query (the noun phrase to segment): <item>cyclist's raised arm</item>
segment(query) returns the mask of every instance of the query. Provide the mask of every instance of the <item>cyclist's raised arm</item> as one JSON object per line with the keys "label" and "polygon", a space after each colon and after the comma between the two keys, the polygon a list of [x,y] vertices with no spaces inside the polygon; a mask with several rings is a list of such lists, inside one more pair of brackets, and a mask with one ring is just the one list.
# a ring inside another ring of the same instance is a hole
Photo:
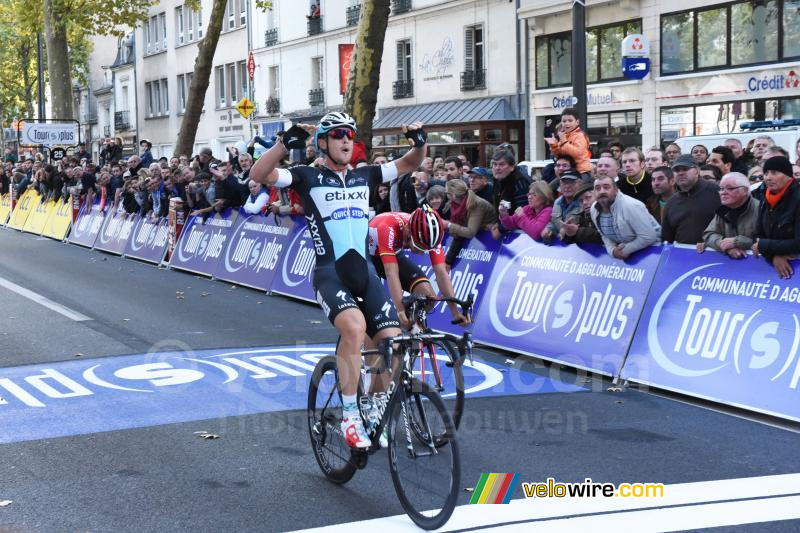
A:
{"label": "cyclist's raised arm", "polygon": [[423,125],[420,121],[409,125],[403,125],[402,130],[407,139],[413,144],[412,148],[400,158],[394,161],[398,175],[409,173],[417,170],[422,163],[427,152],[427,135],[423,128]]}
{"label": "cyclist's raised arm", "polygon": [[276,185],[281,186],[288,186],[290,183],[278,184],[279,173],[276,169],[280,163],[282,159],[288,155],[290,149],[305,149],[306,142],[310,135],[316,131],[316,127],[305,124],[296,124],[287,130],[280,141],[276,141],[272,148],[265,152],[253,166],[249,174],[250,178],[269,187]]}

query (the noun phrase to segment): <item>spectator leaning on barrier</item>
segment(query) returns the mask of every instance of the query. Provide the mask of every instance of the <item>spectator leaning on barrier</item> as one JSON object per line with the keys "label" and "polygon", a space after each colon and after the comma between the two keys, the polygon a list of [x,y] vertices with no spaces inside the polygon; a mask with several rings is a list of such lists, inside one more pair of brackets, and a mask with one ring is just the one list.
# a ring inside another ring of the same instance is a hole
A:
{"label": "spectator leaning on barrier", "polygon": [[702,252],[707,247],[724,253],[733,258],[737,259],[745,257],[747,250],[752,248],[759,209],[759,202],[750,196],[749,187],[749,181],[746,176],[740,173],[728,173],[721,179],[719,191],[722,205],[717,209],[715,216],[703,233],[704,242],[698,244],[698,252]]}
{"label": "spectator leaning on barrier", "polygon": [[416,206],[414,208],[420,207],[426,204],[426,194],[429,187],[430,176],[423,170],[419,170],[413,174],[412,181],[414,190]]}
{"label": "spectator leaning on barrier", "polygon": [[451,156],[444,160],[445,177],[446,182],[452,179],[462,179],[463,174],[462,169],[463,164],[459,158],[455,156]]}
{"label": "spectator leaning on barrier", "polygon": [[610,177],[616,179],[619,177],[619,166],[617,162],[613,157],[607,156],[603,156],[598,159],[596,164],[595,179],[605,176],[606,177]]}
{"label": "spectator leaning on barrier", "polygon": [[269,211],[275,215],[303,215],[304,211],[298,193],[292,188],[284,188],[272,187],[269,194]]}
{"label": "spectator leaning on barrier", "polygon": [[581,178],[575,171],[563,173],[560,179],[560,188],[561,196],[554,202],[552,212],[550,223],[543,229],[541,234],[543,242],[549,244],[554,236],[559,234],[561,225],[571,216],[580,213],[581,209],[581,204],[573,197],[580,184]]}
{"label": "spectator leaning on barrier", "polygon": [[491,228],[494,238],[499,240],[504,232],[520,229],[532,239],[538,241],[542,239],[542,231],[549,222],[552,214],[553,194],[549,184],[539,179],[531,184],[528,194],[528,205],[518,208],[513,214],[508,212],[502,204],[499,210],[499,223]]}
{"label": "spectator leaning on barrier", "polygon": [[644,155],[638,148],[630,147],[623,151],[622,158],[623,172],[626,178],[619,180],[618,185],[619,191],[644,203],[653,195],[650,175],[647,172],[644,167]]}
{"label": "spectator leaning on barrier", "polygon": [[662,241],[695,245],[702,241],[703,232],[715,215],[716,209],[721,205],[718,190],[718,184],[700,178],[697,164],[692,156],[685,154],[678,157],[672,166],[679,191],[671,197],[663,209],[662,218]]}
{"label": "spectator leaning on barrier", "polygon": [[590,181],[590,176],[592,169],[590,161],[591,153],[589,139],[581,128],[578,111],[573,108],[565,108],[561,114],[561,123],[558,131],[554,132],[552,137],[544,138],[555,158],[561,155],[568,155],[575,161],[575,168],[584,181]]}
{"label": "spectator leaning on barrier", "polygon": [[753,244],[752,251],[755,256],[762,255],[772,263],[781,278],[788,278],[794,273],[789,260],[800,256],[800,185],[793,180],[791,164],[787,157],[778,156],[768,159],[764,164],[764,182],[766,186],[765,198],[760,207],[755,235],[757,241]]}
{"label": "spectator leaning on barrier", "polygon": [[587,183],[582,185],[575,191],[575,199],[580,202],[582,210],[578,215],[572,215],[568,219],[562,226],[559,235],[560,239],[567,244],[578,243],[586,243],[603,244],[602,237],[598,231],[591,218],[591,208],[595,201],[595,197],[593,185]]}
{"label": "spectator leaning on barrier", "polygon": [[531,178],[521,173],[516,167],[516,161],[514,155],[508,151],[501,151],[494,154],[492,158],[492,173],[495,179],[493,194],[494,196],[492,204],[496,210],[502,200],[510,203],[510,207],[509,211],[513,212],[519,207],[527,205],[527,192],[531,182]]}
{"label": "spectator leaning on barrier", "polygon": [[481,229],[490,229],[493,224],[497,222],[497,215],[492,204],[484,200],[468,189],[462,180],[452,180],[447,182],[445,187],[449,201],[450,218],[444,222],[445,229],[454,237],[447,252],[445,263],[451,268],[465,242],[475,236]]}
{"label": "spectator leaning on barrier", "polygon": [[675,181],[674,174],[671,168],[667,166],[661,166],[654,169],[651,175],[651,182],[654,194],[648,200],[645,204],[650,213],[657,221],[661,222],[663,209],[667,202],[675,193]]}
{"label": "spectator leaning on barrier", "polygon": [[491,172],[487,169],[483,167],[473,167],[469,173],[468,183],[469,189],[473,191],[476,195],[490,203],[493,201],[493,187],[490,182],[491,178]]}
{"label": "spectator leaning on barrier", "polygon": [[260,183],[251,180],[248,183],[249,195],[243,206],[244,211],[249,214],[254,215],[262,213],[266,208],[269,196],[266,188]]}
{"label": "spectator leaning on barrier", "polygon": [[449,206],[447,202],[446,188],[440,185],[434,185],[429,188],[426,194],[426,203],[433,209],[439,213],[443,220],[449,219]]}
{"label": "spectator leaning on barrier", "polygon": [[560,185],[560,178],[563,173],[570,171],[575,171],[575,162],[569,155],[561,155],[553,163],[548,165],[542,169],[542,179],[549,183],[554,196],[558,193],[558,189]]}
{"label": "spectator leaning on barrier", "polygon": [[793,166],[792,164],[793,177],[796,181],[800,182],[800,165],[796,164],[794,164]]}
{"label": "spectator leaning on barrier", "polygon": [[[390,212],[391,208],[389,199],[390,185],[387,183],[381,183],[376,188],[376,196],[374,204],[374,210],[376,215],[386,212]],[[379,164],[385,164],[384,162]]]}
{"label": "spectator leaning on barrier", "polygon": [[608,253],[619,259],[627,259],[632,254],[642,249],[659,242],[661,229],[658,223],[647,210],[644,204],[640,201],[624,194],[620,194],[616,181],[607,177],[602,177],[595,180],[594,187],[596,201],[591,210],[591,217],[601,236]]}

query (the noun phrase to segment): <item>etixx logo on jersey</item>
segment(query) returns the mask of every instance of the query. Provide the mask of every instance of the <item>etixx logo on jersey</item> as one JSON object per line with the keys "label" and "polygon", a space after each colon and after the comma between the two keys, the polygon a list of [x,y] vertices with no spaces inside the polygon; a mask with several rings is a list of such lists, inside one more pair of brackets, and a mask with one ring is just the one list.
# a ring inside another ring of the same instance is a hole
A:
{"label": "etixx logo on jersey", "polygon": [[790,373],[800,345],[800,319],[783,302],[800,303],[800,288],[776,285],[764,282],[731,277],[728,264],[715,263],[697,267],[678,277],[663,291],[654,306],[647,322],[647,345],[653,358],[661,368],[674,375],[686,378],[701,377],[721,371],[750,378],[762,377],[774,382],[789,380],[790,388],[796,388],[800,379],[800,364]]}

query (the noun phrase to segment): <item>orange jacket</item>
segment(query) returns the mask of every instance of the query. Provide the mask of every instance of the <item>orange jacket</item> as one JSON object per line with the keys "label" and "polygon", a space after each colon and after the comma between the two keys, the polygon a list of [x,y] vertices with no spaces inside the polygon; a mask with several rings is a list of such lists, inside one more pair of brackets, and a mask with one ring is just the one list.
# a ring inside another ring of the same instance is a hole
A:
{"label": "orange jacket", "polygon": [[574,159],[576,166],[576,170],[580,173],[591,172],[592,168],[590,161],[590,155],[589,140],[587,135],[578,127],[567,133],[562,134],[556,144],[551,146],[551,151],[555,159],[562,155],[568,155]]}

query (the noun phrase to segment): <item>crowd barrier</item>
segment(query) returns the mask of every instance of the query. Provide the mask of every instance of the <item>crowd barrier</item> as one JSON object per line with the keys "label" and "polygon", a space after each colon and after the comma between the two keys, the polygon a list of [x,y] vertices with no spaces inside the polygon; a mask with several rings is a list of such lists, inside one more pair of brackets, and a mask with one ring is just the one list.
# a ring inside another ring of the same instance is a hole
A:
{"label": "crowd barrier", "polygon": [[[716,252],[698,254],[695,250],[669,245],[650,247],[624,262],[611,257],[599,245],[544,245],[516,232],[499,242],[483,231],[461,250],[450,276],[458,298],[475,297],[473,336],[476,342],[536,356],[561,364],[800,422],[799,388],[800,382],[800,289],[795,279],[780,280],[770,264],[752,257],[736,261]],[[189,217],[168,260],[171,267],[311,302],[315,301],[312,283],[315,258],[312,240],[303,217],[252,215],[230,209],[207,219]],[[169,246],[167,220],[104,212],[96,206],[80,213],[67,242],[161,264]],[[430,314],[430,324],[437,329],[458,334],[446,306],[440,303]],[[22,197],[18,203],[27,213],[11,212],[9,221],[23,228],[36,207],[34,198],[25,203]],[[425,255],[409,254],[436,282]],[[796,271],[800,270],[800,260],[791,262]]]}
{"label": "crowd barrier", "polygon": [[26,191],[18,200],[12,211],[12,199],[10,193],[0,196],[0,226],[11,228],[58,240],[64,240],[69,230],[72,219],[71,202],[69,198],[56,201],[51,200],[43,203],[38,193],[34,191]]}

